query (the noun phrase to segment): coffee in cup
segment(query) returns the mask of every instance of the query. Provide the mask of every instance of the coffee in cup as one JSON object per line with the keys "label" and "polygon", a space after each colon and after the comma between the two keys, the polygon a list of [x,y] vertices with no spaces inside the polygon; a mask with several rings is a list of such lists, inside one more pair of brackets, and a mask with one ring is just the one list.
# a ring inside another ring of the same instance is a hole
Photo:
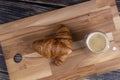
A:
{"label": "coffee in cup", "polygon": [[100,32],[91,32],[93,33],[89,33],[86,38],[85,40],[86,44],[86,45],[90,51],[91,51],[95,53],[102,53],[108,50],[109,46],[109,41],[106,35],[104,34],[106,33]]}

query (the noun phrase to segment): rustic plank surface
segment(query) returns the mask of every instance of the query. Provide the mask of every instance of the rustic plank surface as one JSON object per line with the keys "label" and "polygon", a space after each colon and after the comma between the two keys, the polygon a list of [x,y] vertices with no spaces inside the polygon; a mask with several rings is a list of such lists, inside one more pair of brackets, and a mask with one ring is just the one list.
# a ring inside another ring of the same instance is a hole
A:
{"label": "rustic plank surface", "polygon": [[[26,25],[19,28],[21,25],[17,25],[19,27],[17,29],[16,25],[14,29],[12,28],[15,23],[17,22],[14,22],[6,24],[1,25],[1,31],[2,29],[3,31],[2,27],[7,26],[9,31],[7,32],[2,33],[2,31],[1,32],[1,43],[3,48],[4,54],[8,68],[8,71],[10,75],[10,78],[14,80],[14,78],[17,79],[19,79],[18,75],[16,74],[19,74],[19,70],[21,70],[21,68],[18,67],[27,64],[23,62],[22,60],[23,64],[19,64],[15,69],[11,70],[11,65],[15,64],[16,63],[12,60],[15,54],[18,53],[22,54],[23,56],[26,55],[33,53],[35,52],[29,47],[33,40],[45,38],[50,36],[59,26],[59,24],[64,24],[69,27],[72,32],[74,41],[77,41],[83,39],[86,34],[92,31],[102,31],[106,33],[112,32],[115,31],[115,27],[113,21],[113,17],[111,10],[111,8],[107,6],[107,7],[97,9],[97,8],[92,7],[88,7],[88,5],[90,6],[94,6],[93,1],[87,1],[89,2],[82,3],[82,4],[71,7],[67,7],[63,9],[60,9],[60,12],[64,10],[64,14],[69,12],[69,15],[66,17],[63,16],[65,15],[58,15],[57,14],[59,13],[59,10],[47,13],[45,13],[45,17],[43,21],[39,20],[42,16],[42,20],[44,14],[35,16],[28,18],[17,21],[18,24],[22,24],[22,25],[26,24]],[[94,65],[97,64],[101,64],[101,67],[103,62],[108,61],[112,59],[117,58],[119,54],[119,50],[118,50],[115,52],[110,49],[106,54],[93,54],[90,52],[84,47],[83,47],[79,49],[74,48],[74,50],[72,54],[69,58],[62,66],[58,67],[54,65],[50,62],[50,64],[52,72],[53,75],[44,79],[57,80],[62,80],[74,77],[79,75],[81,71],[81,70],[83,66],[83,74],[81,73],[80,77],[82,77],[95,74],[98,72],[94,67],[98,67]],[[80,13],[75,16],[70,16],[68,19],[68,16],[76,12],[71,11],[70,9],[72,8],[78,10],[76,13],[80,11],[83,6],[85,8],[82,13]],[[55,18],[54,18],[48,24],[49,19],[48,18],[54,17],[49,14],[53,14],[58,16]],[[23,24],[20,22],[25,21],[23,22],[28,21],[32,18],[31,25],[25,23]],[[90,73],[85,72],[84,74],[85,67],[87,67],[90,72]],[[111,44],[112,46],[116,46],[118,48],[114,41],[112,41]],[[92,65],[92,69],[88,67],[86,66],[89,66]],[[2,37],[2,36],[4,34],[8,37]],[[28,70],[29,73],[29,68],[22,70]],[[46,26],[43,24],[47,22]],[[60,20],[55,21],[57,19],[56,18],[59,19]],[[36,22],[34,22],[33,18],[34,19],[35,19]],[[22,75],[21,77],[25,78],[23,77],[26,77]],[[65,75],[62,76],[63,72]],[[14,75],[16,75],[17,77],[15,78]],[[8,64],[8,63],[12,63],[13,64]],[[74,46],[78,46],[80,45],[76,45]],[[29,32],[27,31],[32,30]],[[41,68],[40,66],[38,69]],[[50,16],[50,17],[46,17],[48,16]],[[36,18],[40,17],[39,18],[39,19]],[[26,59],[25,56],[24,59]],[[90,70],[94,69],[93,70],[93,71]],[[79,10],[78,8],[79,6]]]}
{"label": "rustic plank surface", "polygon": [[0,23],[4,23],[12,21],[26,17],[34,15],[40,13],[42,13],[56,9],[57,8],[51,7],[42,6],[38,5],[32,4],[27,3],[29,4],[21,2],[16,2],[8,0],[0,0],[0,16],[1,14],[0,19]]}
{"label": "rustic plank surface", "polygon": [[[34,11],[27,14],[24,14],[24,15],[19,15],[19,16],[18,15],[14,15],[10,17],[4,18],[5,19],[1,18],[2,20],[1,20],[1,23],[8,22],[8,21],[12,21],[12,20],[19,19],[21,17],[21,18],[25,16],[26,17],[25,15],[31,16],[29,15],[38,14],[34,12],[37,12],[39,9],[37,11]],[[35,6],[32,7],[25,7],[25,8],[32,8],[32,9],[37,9],[39,7],[35,5]],[[3,10],[4,12],[3,13],[7,13],[3,15],[12,15],[5,12],[7,12],[7,10]],[[17,8],[15,10],[16,12],[19,12],[19,11],[17,11]],[[15,5],[15,8],[17,5]],[[26,6],[29,6],[29,5],[26,5]],[[3,3],[1,2],[2,5]],[[13,5],[11,5],[12,7]],[[10,11],[9,13],[11,13]],[[16,16],[15,18],[14,16]],[[10,3],[13,4],[13,3]],[[22,3],[19,3],[22,4]],[[4,4],[7,5],[7,4]],[[27,10],[24,10],[27,11]],[[9,8],[11,10],[11,9]],[[14,13],[12,12],[14,14]],[[119,1],[119,0],[118,0]],[[119,3],[119,2],[118,2]],[[9,5],[10,5],[10,4]],[[2,6],[3,7],[3,6]],[[19,6],[18,7],[19,7]],[[31,11],[31,10],[30,10]],[[29,12],[29,11],[28,11]],[[21,12],[22,13],[22,12]],[[39,13],[39,12],[38,12]],[[17,17],[18,16],[18,17]]]}
{"label": "rustic plank surface", "polygon": [[[10,60],[6,61],[8,65],[12,65],[8,67],[9,68],[7,69],[12,68],[10,71],[9,70],[9,75],[11,80],[35,80],[45,77],[53,75],[52,74],[52,73],[48,60],[44,58],[33,58],[32,56],[27,58],[26,56],[25,60],[24,58],[20,64],[14,63],[14,61]],[[13,68],[11,67],[15,67]]]}
{"label": "rustic plank surface", "polygon": [[[50,5],[52,6],[37,4],[32,3],[32,4],[30,3],[20,2],[16,0],[17,1],[5,0],[0,0],[0,16],[1,14],[0,19],[0,24],[13,21],[19,19],[30,16],[40,13],[41,13],[52,10],[59,8],[55,6]],[[1,74],[0,79],[3,79],[8,80],[8,76],[7,75],[6,76],[7,72],[6,66],[4,62],[4,58],[2,54],[3,53],[1,49],[0,52],[1,50],[0,55],[1,53],[0,60],[0,64],[1,62],[0,66],[0,70]]]}
{"label": "rustic plank surface", "polygon": [[80,3],[87,1],[90,1],[88,0],[58,0],[60,1],[52,0],[20,0],[20,1],[33,2],[41,3],[50,4],[57,5],[60,6],[58,5],[64,6],[62,5],[66,6],[75,4]]}
{"label": "rustic plank surface", "polygon": [[[96,2],[88,2],[86,3],[80,4],[72,6],[67,7],[63,9],[58,10],[54,10],[57,12],[55,14],[54,11],[45,13],[43,14],[41,14],[42,17],[38,17],[41,16],[39,15],[34,16],[28,18],[30,19],[26,18],[21,20],[18,20],[16,21],[17,25],[15,24],[13,25],[14,22],[11,22],[4,25],[1,25],[0,29],[2,30],[0,33],[1,34],[6,33],[13,31],[14,31],[25,28],[32,26],[36,26],[38,25],[40,26],[47,25],[55,23],[62,21],[64,21],[66,19],[70,19],[75,17],[78,16],[82,15],[90,11],[91,11],[96,8],[95,5],[91,5],[95,3]],[[54,17],[54,15],[58,15],[57,14],[61,15],[63,17]],[[84,9],[77,7],[80,5],[80,7],[84,6]],[[72,12],[71,12],[71,8],[72,8],[76,11]],[[64,11],[67,11],[65,14]],[[90,6],[89,8],[87,7]],[[75,14],[77,15],[72,15]],[[88,3],[90,4],[87,4]]]}

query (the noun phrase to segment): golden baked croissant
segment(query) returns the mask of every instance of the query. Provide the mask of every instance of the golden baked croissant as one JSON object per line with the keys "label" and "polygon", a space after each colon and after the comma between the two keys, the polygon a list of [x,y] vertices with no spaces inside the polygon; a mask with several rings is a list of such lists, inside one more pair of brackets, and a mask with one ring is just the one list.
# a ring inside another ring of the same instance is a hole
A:
{"label": "golden baked croissant", "polygon": [[69,29],[63,25],[56,31],[55,36],[54,38],[45,39],[41,40],[37,40],[32,43],[32,45],[33,49],[43,56],[47,58],[55,58],[55,63],[56,65],[60,65],[65,61],[68,56],[72,51],[72,37],[71,37]]}

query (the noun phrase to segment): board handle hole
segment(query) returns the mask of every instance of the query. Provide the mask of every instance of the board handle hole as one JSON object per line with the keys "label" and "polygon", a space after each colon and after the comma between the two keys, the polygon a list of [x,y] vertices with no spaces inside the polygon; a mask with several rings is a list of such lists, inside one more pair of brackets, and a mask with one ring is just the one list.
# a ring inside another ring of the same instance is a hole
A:
{"label": "board handle hole", "polygon": [[19,53],[18,53],[14,56],[14,60],[16,63],[20,63],[22,60],[22,55]]}

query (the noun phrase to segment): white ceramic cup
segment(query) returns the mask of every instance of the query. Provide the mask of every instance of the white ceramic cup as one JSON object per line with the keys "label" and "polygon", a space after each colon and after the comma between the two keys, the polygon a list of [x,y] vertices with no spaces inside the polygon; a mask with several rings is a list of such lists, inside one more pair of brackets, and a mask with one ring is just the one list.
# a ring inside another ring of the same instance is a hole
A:
{"label": "white ceramic cup", "polygon": [[88,34],[85,38],[85,43],[87,47],[91,52],[96,53],[103,53],[107,51],[109,49],[110,45],[109,41],[105,33],[101,32],[92,32]]}

